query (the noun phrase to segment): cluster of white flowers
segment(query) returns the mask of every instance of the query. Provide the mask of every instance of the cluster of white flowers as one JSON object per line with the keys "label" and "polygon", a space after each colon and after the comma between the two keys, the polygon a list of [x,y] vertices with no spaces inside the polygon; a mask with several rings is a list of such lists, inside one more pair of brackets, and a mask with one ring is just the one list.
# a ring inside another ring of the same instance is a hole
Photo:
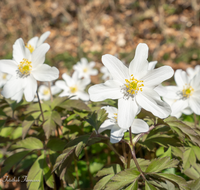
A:
{"label": "cluster of white flowers", "polygon": [[74,71],[75,70],[72,76],[73,77],[71,77],[65,73],[62,76],[63,80],[60,80],[56,81],[55,85],[59,88],[63,90],[63,92],[59,95],[60,97],[67,96],[72,96],[71,100],[72,99],[80,99],[84,101],[88,101],[89,100],[89,96],[85,91],[86,86],[91,82],[90,76],[93,75],[97,75],[98,71],[95,69],[92,68],[95,66],[95,62],[90,62],[89,64],[86,58],[81,58],[80,62],[73,66]]}
{"label": "cluster of white flowers", "polygon": [[49,36],[50,32],[45,32],[40,38],[36,37],[32,38],[25,46],[23,39],[17,39],[13,46],[13,60],[0,60],[0,72],[2,72],[10,75],[10,78],[6,82],[1,93],[6,98],[10,98],[19,102],[22,98],[24,93],[26,101],[33,101],[37,88],[37,81],[51,81],[57,79],[59,75],[59,70],[44,63],[45,59],[45,55],[50,47],[47,43],[43,43],[46,39]]}
{"label": "cluster of white flowers", "polygon": [[[170,115],[178,117],[183,113],[188,115],[192,113],[200,115],[200,66],[196,66],[195,69],[189,68],[185,72],[179,69],[175,73],[175,81],[178,86],[170,86],[164,87],[160,84],[173,76],[174,72],[172,68],[168,66],[163,66],[159,68],[155,69],[156,61],[152,62],[148,62],[148,45],[141,43],[136,47],[135,56],[128,67],[116,57],[108,54],[101,57],[104,65],[100,70],[103,74],[102,79],[107,82],[91,86],[88,91],[89,95],[84,91],[86,87],[91,81],[90,76],[99,74],[97,70],[93,68],[95,66],[95,62],[88,63],[87,59],[83,58],[73,67],[74,71],[72,77],[64,73],[62,76],[63,80],[56,81],[54,86],[50,87],[45,83],[39,87],[38,92],[41,100],[49,100],[51,96],[63,91],[59,95],[60,97],[67,96],[72,96],[72,99],[80,99],[84,101],[90,100],[95,102],[107,99],[118,99],[118,108],[107,106],[102,107],[108,114],[108,118],[99,128],[99,133],[107,129],[111,130],[110,140],[112,144],[120,141],[126,131],[130,128],[132,133],[148,132],[149,126],[142,119],[136,119],[137,114],[139,114],[142,108],[150,112],[160,118],[165,118]],[[59,77],[59,72],[57,68],[44,64],[46,54],[50,47],[45,41],[51,32],[45,32],[40,38],[35,37],[28,41],[27,46],[22,39],[17,39],[13,46],[13,60],[0,60],[0,88],[3,87],[1,94],[6,98],[10,98],[19,102],[24,94],[26,101],[33,101],[36,94],[37,86],[37,81],[48,82],[55,80]]]}
{"label": "cluster of white flowers", "polygon": [[163,95],[163,99],[169,104],[170,104],[172,111],[171,115],[176,117],[179,118],[182,114],[183,113],[187,115],[194,113],[198,115],[200,115],[200,67],[199,65],[194,68],[196,69],[188,68],[186,72],[180,69],[176,71],[174,76],[177,86],[169,86],[165,87],[167,90],[167,94]]}
{"label": "cluster of white flowers", "polygon": [[103,63],[110,73],[112,77],[112,80],[108,80],[104,83],[95,85],[89,88],[89,93],[91,101],[101,101],[107,99],[118,99],[118,111],[113,108],[104,107],[109,115],[109,120],[106,120],[100,127],[99,132],[106,129],[111,129],[111,142],[118,142],[122,137],[124,132],[131,128],[132,133],[136,133],[147,132],[149,128],[145,122],[134,118],[140,112],[142,108],[153,113],[156,116],[160,118],[165,118],[169,116],[171,112],[171,108],[168,104],[161,100],[159,93],[160,84],[165,80],[173,76],[174,72],[172,68],[168,66],[164,66],[157,69],[154,69],[156,62],[148,63],[147,59],[148,57],[148,46],[142,43],[137,46],[134,59],[131,62],[128,69],[118,58],[111,55],[105,55],[101,58]]}

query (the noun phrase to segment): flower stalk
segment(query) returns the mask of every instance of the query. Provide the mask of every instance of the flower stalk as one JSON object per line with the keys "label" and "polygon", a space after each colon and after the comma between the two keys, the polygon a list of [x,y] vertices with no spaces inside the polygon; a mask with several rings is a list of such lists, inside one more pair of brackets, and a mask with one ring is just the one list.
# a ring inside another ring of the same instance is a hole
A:
{"label": "flower stalk", "polygon": [[137,159],[135,153],[135,147],[133,143],[132,138],[131,127],[129,127],[129,132],[130,140],[130,144],[129,145],[132,156],[137,168],[141,175],[144,181],[146,181],[146,179],[140,167],[138,161],[137,163]]}
{"label": "flower stalk", "polygon": [[44,116],[41,104],[39,96],[38,91],[36,91],[37,96],[40,109],[43,120],[42,125],[45,121]]}

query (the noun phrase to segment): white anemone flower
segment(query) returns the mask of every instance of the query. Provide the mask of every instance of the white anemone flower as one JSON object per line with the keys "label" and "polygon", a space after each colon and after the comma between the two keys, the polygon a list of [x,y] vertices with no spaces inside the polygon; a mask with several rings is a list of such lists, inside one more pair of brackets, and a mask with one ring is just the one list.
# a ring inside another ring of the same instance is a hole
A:
{"label": "white anemone flower", "polygon": [[98,73],[99,72],[95,69],[92,68],[95,66],[95,62],[91,61],[93,62],[88,63],[87,59],[85,58],[81,58],[80,62],[79,62],[75,65],[73,67],[74,70],[78,72],[78,77],[80,78],[84,77],[82,78],[88,78],[92,75],[97,75]]}
{"label": "white anemone flower", "polygon": [[62,76],[62,77],[64,80],[65,81],[60,80],[55,83],[56,86],[63,90],[64,91],[60,94],[58,95],[61,97],[67,96],[71,96],[73,95],[72,99],[79,99],[79,98],[84,101],[88,101],[89,99],[89,95],[84,91],[86,87],[90,82],[90,80],[89,78],[79,79],[78,77],[78,73],[76,72],[74,72],[72,76],[73,77],[71,77],[65,73]]}
{"label": "white anemone flower", "polygon": [[[171,116],[175,116],[176,118],[180,118],[182,114],[189,115],[190,115],[194,112],[188,107],[184,109],[179,111],[180,112],[174,113],[176,114],[171,114]],[[163,95],[163,100],[171,106],[178,100],[175,99],[170,99],[169,97],[165,97],[167,93],[166,93],[164,97]],[[165,87],[167,92],[171,90],[171,88],[172,87],[169,86]]]}
{"label": "white anemone flower", "polygon": [[32,54],[29,51],[25,46],[23,40],[20,38],[14,43],[13,48],[13,60],[0,60],[0,71],[11,75],[10,80],[5,84],[1,93],[6,98],[10,98],[19,102],[22,98],[24,93],[25,98],[28,102],[32,101],[36,92],[37,86],[37,81],[51,81],[57,79],[59,75],[59,72],[57,68],[44,64],[45,56],[46,52],[49,50],[50,46],[47,44],[43,44],[36,49]]}
{"label": "white anemone flower", "polygon": [[176,116],[182,112],[188,115],[192,112],[193,112],[198,115],[200,115],[200,73],[196,74],[192,79],[189,79],[189,78],[185,71],[184,71],[180,69],[176,71],[174,76],[177,86],[169,86],[167,87],[168,93],[163,98],[167,100],[168,99],[173,100],[172,104],[171,105],[172,112],[171,114],[172,116]]}
{"label": "white anemone flower", "polygon": [[186,71],[189,76],[190,80],[191,79],[198,73],[200,73],[200,65],[196,65],[198,66],[195,66],[195,68],[190,68],[192,67],[187,68]]}
{"label": "white anemone flower", "polygon": [[171,112],[170,106],[166,103],[161,100],[159,94],[153,89],[165,80],[171,77],[174,72],[172,68],[168,66],[164,66],[157,69],[148,70],[148,63],[147,59],[148,55],[148,46],[142,43],[137,46],[134,59],[131,62],[129,68],[128,68],[119,60],[115,57],[111,55],[103,55],[102,60],[103,64],[107,67],[113,78],[113,80],[109,80],[102,84],[98,84],[93,86],[89,88],[89,93],[91,101],[102,101],[106,99],[118,99],[118,116],[119,114],[118,124],[122,129],[128,129],[131,125],[138,111],[141,107],[148,111],[152,112],[156,116],[160,118],[166,118]]}
{"label": "white anemone flower", "polygon": [[100,69],[101,73],[103,73],[102,79],[105,81],[108,80],[112,79],[112,77],[110,73],[106,67],[104,66],[103,65]]}
{"label": "white anemone flower", "polygon": [[27,49],[29,49],[30,53],[34,53],[32,52],[41,45],[42,45],[45,40],[47,39],[50,34],[50,31],[45,32],[44,34],[42,34],[40,38],[36,37],[31,38],[28,42],[26,46]]}
{"label": "white anemone flower", "polygon": [[0,72],[0,88],[4,86],[6,82],[10,79],[11,75],[10,75],[6,73]]}
{"label": "white anemone flower", "polygon": [[[50,100],[51,96],[51,94],[52,92],[52,95],[54,95],[60,92],[61,90],[60,88],[54,85],[51,86],[51,91],[50,93],[50,90],[48,86],[44,85],[40,85],[38,89],[38,93],[40,100],[44,100],[45,101]],[[35,100],[36,101],[38,101],[37,97]]]}
{"label": "white anemone flower", "polygon": [[[118,125],[117,121],[119,118],[118,113],[118,109],[114,107],[108,106],[104,106],[106,107],[102,107],[102,109],[105,109],[108,114],[108,119],[103,122],[98,131],[98,133],[100,133],[104,131],[109,129],[111,130],[110,141],[112,143],[116,143],[120,141],[123,138],[124,134],[128,129],[123,129]],[[149,125],[148,127],[147,123],[140,119],[134,119],[134,120],[131,126],[131,132],[135,134],[146,132],[149,130]],[[124,119],[123,117],[122,119]]]}

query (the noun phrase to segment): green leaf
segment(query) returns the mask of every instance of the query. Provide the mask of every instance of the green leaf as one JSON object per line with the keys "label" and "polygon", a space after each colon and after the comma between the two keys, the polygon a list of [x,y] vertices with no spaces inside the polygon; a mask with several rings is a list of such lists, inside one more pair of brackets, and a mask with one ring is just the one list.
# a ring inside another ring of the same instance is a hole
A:
{"label": "green leaf", "polygon": [[56,129],[56,125],[52,117],[52,112],[50,111],[47,112],[45,112],[44,115],[45,120],[46,120],[44,124],[43,123],[43,128],[45,132],[45,134],[47,138],[47,140],[50,136],[53,130],[54,132]]}
{"label": "green leaf", "polygon": [[115,164],[117,165],[113,165],[107,168],[105,168],[99,171],[96,175],[97,177],[101,177],[107,175],[113,174],[113,175],[120,172],[121,170],[121,168],[119,164]]}
{"label": "green leaf", "polygon": [[192,148],[190,147],[186,148],[185,147],[185,152],[183,154],[183,167],[185,171],[187,169],[191,166],[189,165],[193,165],[193,163],[196,163],[196,159],[195,154]]}
{"label": "green leaf", "polygon": [[149,166],[147,168],[145,172],[147,173],[152,172],[158,172],[168,168],[171,168],[176,167],[179,162],[178,160],[173,159],[169,160],[171,159],[168,157],[162,157],[164,158],[159,158],[151,160],[151,162]]}
{"label": "green leaf", "polygon": [[[200,136],[198,136],[196,131],[190,126],[180,120],[175,117],[170,117],[164,120],[170,127],[172,127],[170,126],[175,127],[179,129],[187,136],[188,136],[191,141],[196,144],[200,146]],[[173,131],[173,128],[172,129]]]}
{"label": "green leaf", "polygon": [[56,111],[52,111],[52,115],[50,116],[52,116],[52,120],[60,126],[62,125],[62,122],[60,114]]}
{"label": "green leaf", "polygon": [[47,144],[47,148],[48,148],[54,151],[63,151],[64,147],[65,149],[66,143],[66,142],[60,139],[56,138],[52,138],[51,140],[50,138]]}
{"label": "green leaf", "polygon": [[30,128],[34,123],[35,119],[36,119],[40,116],[41,112],[37,112],[33,113],[33,114],[28,116],[22,123],[23,130],[22,131],[22,139],[24,139],[26,135],[28,132],[28,131]]}
{"label": "green leaf", "polygon": [[181,177],[174,174],[160,173],[153,173],[149,175],[153,175],[158,176],[160,177],[170,181],[174,183],[182,190],[189,190],[189,188],[185,179]]}
{"label": "green leaf", "polygon": [[97,132],[98,130],[101,125],[105,120],[106,119],[108,114],[106,112],[104,109],[100,109],[97,113],[95,112],[91,113],[86,120],[90,125],[94,127]]}
{"label": "green leaf", "polygon": [[98,190],[103,189],[108,182],[114,175],[115,174],[110,174],[104,177],[96,183],[95,187],[94,185],[94,190]]}
{"label": "green leaf", "polygon": [[132,184],[128,186],[125,190],[138,190],[138,180],[135,180]]}
{"label": "green leaf", "polygon": [[51,108],[52,110],[57,106],[61,104],[70,98],[71,97],[58,97],[54,98],[53,102],[51,102]]}
{"label": "green leaf", "polygon": [[190,186],[191,190],[199,190],[200,184],[200,178],[197,179],[189,183],[189,188]]}
{"label": "green leaf", "polygon": [[46,184],[51,188],[54,188],[54,182],[55,184],[54,180],[53,175],[51,172],[51,171],[46,162],[46,158],[44,158],[43,163],[43,168],[42,166],[43,170],[43,174],[45,179]]}
{"label": "green leaf", "polygon": [[73,110],[74,108],[80,110],[91,111],[90,109],[83,101],[79,100],[72,100],[70,99],[65,102],[62,102],[64,103],[58,105],[58,106],[68,110]]}
{"label": "green leaf", "polygon": [[106,185],[106,186],[105,190],[114,189],[120,189],[128,185],[133,182],[140,176],[140,172],[137,170],[132,169],[128,169],[123,171],[122,171],[118,173],[111,178],[111,182],[110,180]]}
{"label": "green leaf", "polygon": [[17,166],[21,161],[24,158],[28,155],[30,151],[21,151],[23,152],[19,152],[12,155],[8,157],[5,161],[3,165],[3,168],[1,169],[1,173],[0,177],[2,177],[5,173],[10,171],[10,170],[13,166]]}
{"label": "green leaf", "polygon": [[84,147],[84,144],[82,140],[81,143],[80,141],[76,147],[75,152],[75,154],[78,158],[80,154]]}
{"label": "green leaf", "polygon": [[[140,159],[142,158],[137,158],[137,161],[140,166],[141,170],[144,172],[149,165],[150,164],[150,160]],[[131,161],[130,168],[137,168],[137,166],[136,166],[134,161],[132,159]]]}
{"label": "green leaf", "polygon": [[74,151],[76,147],[77,146],[72,146],[74,147],[70,147],[64,150],[62,154],[58,157],[57,156],[56,162],[53,168],[53,171],[51,172],[53,172],[64,162],[66,158],[70,156]]}
{"label": "green leaf", "polygon": [[34,137],[29,137],[25,139],[17,142],[15,145],[12,146],[15,148],[22,148],[32,150],[38,149],[42,149],[43,147],[43,143],[38,139]]}
{"label": "green leaf", "polygon": [[34,163],[30,169],[28,173],[27,179],[28,181],[27,186],[29,190],[32,190],[39,189],[40,185],[41,187],[41,183],[43,180],[43,173],[42,169],[41,162],[44,162],[44,155],[41,155]]}
{"label": "green leaf", "polygon": [[158,190],[158,189],[146,181],[145,182],[145,190]]}

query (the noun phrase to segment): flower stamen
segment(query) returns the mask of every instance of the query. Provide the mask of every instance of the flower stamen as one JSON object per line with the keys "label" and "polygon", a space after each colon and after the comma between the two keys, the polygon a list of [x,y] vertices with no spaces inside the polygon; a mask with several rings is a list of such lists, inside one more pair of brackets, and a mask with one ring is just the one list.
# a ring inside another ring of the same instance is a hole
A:
{"label": "flower stamen", "polygon": [[29,49],[29,50],[31,54],[34,50],[34,47],[30,44],[26,45],[28,46],[24,46]]}
{"label": "flower stamen", "polygon": [[188,98],[193,94],[194,90],[190,85],[186,84],[185,85],[182,91],[182,93],[183,97],[187,99]]}
{"label": "flower stamen", "polygon": [[50,94],[50,90],[48,89],[44,89],[43,92],[44,95],[46,95]]}
{"label": "flower stamen", "polygon": [[22,60],[18,66],[17,74],[18,73],[20,77],[20,78],[24,78],[30,75],[30,73],[32,69],[31,61],[27,61],[29,60],[24,58],[23,61]]}
{"label": "flower stamen", "polygon": [[84,73],[87,73],[88,71],[87,67],[86,69],[85,67],[83,70]]}
{"label": "flower stamen", "polygon": [[71,94],[72,93],[76,93],[78,90],[77,86],[72,86],[74,87],[70,87]]}
{"label": "flower stamen", "polygon": [[126,84],[124,85],[126,86],[122,87],[122,90],[124,94],[124,96],[127,100],[130,97],[134,98],[133,97],[139,92],[137,91],[141,91],[142,93],[142,87],[144,86],[143,82],[145,82],[141,80],[137,80],[132,74],[129,80],[127,79],[125,79]]}

